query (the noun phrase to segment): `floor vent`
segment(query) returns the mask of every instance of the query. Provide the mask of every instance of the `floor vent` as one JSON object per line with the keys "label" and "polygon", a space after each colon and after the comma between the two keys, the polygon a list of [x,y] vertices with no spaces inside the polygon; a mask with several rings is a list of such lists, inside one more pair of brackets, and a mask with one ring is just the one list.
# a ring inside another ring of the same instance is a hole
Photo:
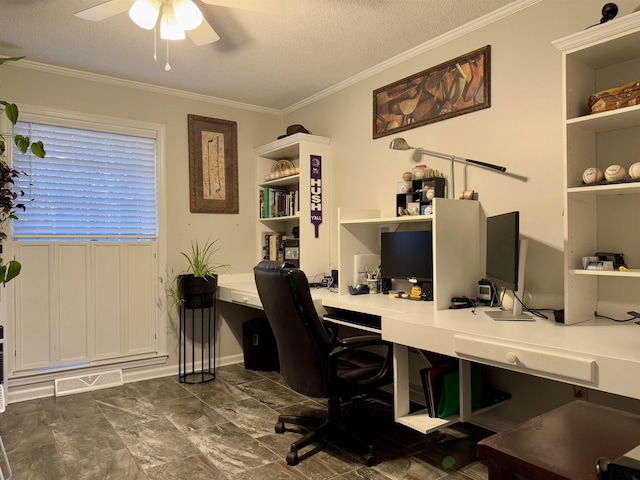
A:
{"label": "floor vent", "polygon": [[55,396],[61,396],[107,388],[123,385],[122,370],[115,370],[89,375],[82,375],[71,377],[60,378],[55,380]]}

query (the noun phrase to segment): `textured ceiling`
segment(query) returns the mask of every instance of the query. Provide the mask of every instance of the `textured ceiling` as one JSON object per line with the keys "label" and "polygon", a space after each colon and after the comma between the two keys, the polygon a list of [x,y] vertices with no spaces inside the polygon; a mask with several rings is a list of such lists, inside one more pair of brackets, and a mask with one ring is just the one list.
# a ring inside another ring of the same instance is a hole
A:
{"label": "textured ceiling", "polygon": [[63,67],[192,92],[271,109],[283,110],[410,49],[516,1],[512,0],[286,0],[284,12],[272,14],[208,5],[195,1],[221,38],[217,43],[196,47],[189,39],[171,42],[169,48],[170,72],[164,70],[167,46],[165,41],[157,41],[157,62],[154,62],[154,33],[135,26],[125,12],[97,23],[76,17],[74,13],[101,3],[106,0],[0,0],[0,56],[26,55],[28,61]]}

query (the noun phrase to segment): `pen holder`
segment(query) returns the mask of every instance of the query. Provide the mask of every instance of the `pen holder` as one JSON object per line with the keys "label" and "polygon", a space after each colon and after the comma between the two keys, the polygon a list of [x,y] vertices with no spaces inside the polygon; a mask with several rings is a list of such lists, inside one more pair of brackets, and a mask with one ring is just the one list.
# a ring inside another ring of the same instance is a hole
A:
{"label": "pen holder", "polygon": [[369,289],[369,293],[372,294],[376,293],[380,293],[380,281],[377,279],[369,279],[368,278],[367,283]]}

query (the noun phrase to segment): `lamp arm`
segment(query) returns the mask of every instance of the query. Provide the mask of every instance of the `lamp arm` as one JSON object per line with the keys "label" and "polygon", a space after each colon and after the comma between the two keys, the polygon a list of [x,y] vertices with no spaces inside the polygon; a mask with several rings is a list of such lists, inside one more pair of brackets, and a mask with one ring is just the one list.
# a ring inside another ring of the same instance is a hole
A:
{"label": "lamp arm", "polygon": [[504,167],[476,160],[463,158],[453,155],[432,151],[427,150],[420,148],[419,151],[424,154],[439,158],[447,159],[452,161],[456,161],[462,163],[468,163],[482,167],[491,169],[496,170],[502,172],[506,172],[506,167]]}
{"label": "lamp arm", "polygon": [[471,159],[461,159],[464,161],[468,163],[472,163],[472,164],[504,172],[506,171],[506,167],[496,165]]}

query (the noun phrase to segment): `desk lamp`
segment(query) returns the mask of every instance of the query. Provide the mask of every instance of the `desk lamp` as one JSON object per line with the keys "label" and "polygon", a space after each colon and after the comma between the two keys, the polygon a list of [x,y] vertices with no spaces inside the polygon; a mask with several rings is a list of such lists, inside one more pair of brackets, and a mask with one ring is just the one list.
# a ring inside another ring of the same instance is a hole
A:
{"label": "desk lamp", "polygon": [[480,167],[505,174],[523,181],[527,181],[527,178],[518,175],[507,173],[505,167],[500,166],[476,160],[465,158],[454,155],[427,150],[420,147],[413,147],[408,144],[404,138],[394,138],[388,147],[393,150],[414,150],[412,157],[412,161],[417,162],[421,160],[422,155],[428,155],[433,157],[446,159],[450,161],[450,171],[451,187],[449,190],[449,197],[454,198],[455,187],[454,168],[454,162]]}

